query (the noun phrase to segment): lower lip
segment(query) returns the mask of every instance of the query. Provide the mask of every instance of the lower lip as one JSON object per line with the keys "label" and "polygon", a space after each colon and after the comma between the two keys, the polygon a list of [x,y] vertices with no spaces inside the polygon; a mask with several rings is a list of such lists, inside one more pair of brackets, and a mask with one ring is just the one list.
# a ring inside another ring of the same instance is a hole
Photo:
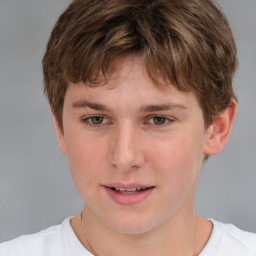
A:
{"label": "lower lip", "polygon": [[124,205],[130,205],[137,204],[144,200],[145,199],[150,195],[154,188],[154,187],[135,193],[131,194],[122,194],[115,191],[108,187],[104,187],[111,198],[114,201],[119,204]]}

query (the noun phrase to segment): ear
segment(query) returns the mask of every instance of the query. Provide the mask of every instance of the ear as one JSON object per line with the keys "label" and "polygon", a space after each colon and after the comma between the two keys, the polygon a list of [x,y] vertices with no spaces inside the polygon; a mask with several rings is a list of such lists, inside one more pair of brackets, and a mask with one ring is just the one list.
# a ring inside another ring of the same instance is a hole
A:
{"label": "ear", "polygon": [[213,124],[208,128],[206,141],[204,149],[204,153],[207,155],[215,155],[221,152],[225,145],[230,135],[235,118],[236,117],[237,103],[233,99],[232,104],[232,105],[227,108],[227,109],[214,119]]}
{"label": "ear", "polygon": [[66,155],[67,155],[66,143],[65,141],[64,132],[62,128],[60,126],[57,119],[53,109],[51,105],[51,111],[53,116],[55,128],[56,131],[59,144],[59,147],[62,153]]}

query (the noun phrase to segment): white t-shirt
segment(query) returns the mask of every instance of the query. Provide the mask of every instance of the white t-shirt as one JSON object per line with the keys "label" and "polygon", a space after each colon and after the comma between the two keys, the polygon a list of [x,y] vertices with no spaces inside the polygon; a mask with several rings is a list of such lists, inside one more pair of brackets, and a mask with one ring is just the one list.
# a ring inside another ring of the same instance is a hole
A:
{"label": "white t-shirt", "polygon": [[[61,225],[54,226],[35,234],[22,236],[13,240],[0,244],[0,256],[92,256],[92,254],[85,249],[76,236],[70,224],[71,217],[67,217]],[[225,224],[212,220],[210,220],[213,224],[213,230],[210,239],[201,253],[200,256],[256,256],[256,234],[243,231],[230,224]]]}

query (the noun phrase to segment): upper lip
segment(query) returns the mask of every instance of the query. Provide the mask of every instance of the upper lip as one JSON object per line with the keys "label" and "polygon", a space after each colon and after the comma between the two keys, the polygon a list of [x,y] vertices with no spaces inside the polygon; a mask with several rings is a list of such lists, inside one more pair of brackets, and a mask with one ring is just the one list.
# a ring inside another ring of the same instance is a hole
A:
{"label": "upper lip", "polygon": [[148,185],[140,183],[123,183],[117,182],[115,183],[108,183],[103,185],[103,186],[111,188],[120,188],[127,189],[142,188],[146,188],[155,187],[151,185]]}

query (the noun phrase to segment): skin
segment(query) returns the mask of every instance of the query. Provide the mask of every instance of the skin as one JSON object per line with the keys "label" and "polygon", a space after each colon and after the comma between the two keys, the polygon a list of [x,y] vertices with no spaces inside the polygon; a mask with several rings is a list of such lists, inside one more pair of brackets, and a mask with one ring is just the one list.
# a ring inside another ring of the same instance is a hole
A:
{"label": "skin", "polygon": [[[205,155],[211,155],[218,154],[224,146],[229,136],[235,116],[236,104],[234,104],[215,119],[213,124],[206,130],[202,111],[194,93],[190,92],[186,93],[179,91],[171,85],[165,90],[158,89],[148,77],[142,58],[127,57],[119,60],[115,65],[119,67],[111,76],[107,85],[92,88],[80,83],[70,83],[65,96],[63,115],[63,131],[55,120],[60,149],[69,159],[71,173],[75,184],[85,203],[84,210],[84,223],[92,245],[99,255],[177,255],[192,255],[195,235],[197,227],[196,255],[202,250],[210,236],[213,224],[202,218],[196,219],[194,212],[194,200],[197,181]],[[112,199],[106,191],[104,185],[117,182],[124,184],[138,183],[153,187],[151,193],[144,199],[138,203],[127,205],[119,204]],[[81,228],[80,216],[76,215],[71,221],[72,228],[83,245],[91,252]]]}

